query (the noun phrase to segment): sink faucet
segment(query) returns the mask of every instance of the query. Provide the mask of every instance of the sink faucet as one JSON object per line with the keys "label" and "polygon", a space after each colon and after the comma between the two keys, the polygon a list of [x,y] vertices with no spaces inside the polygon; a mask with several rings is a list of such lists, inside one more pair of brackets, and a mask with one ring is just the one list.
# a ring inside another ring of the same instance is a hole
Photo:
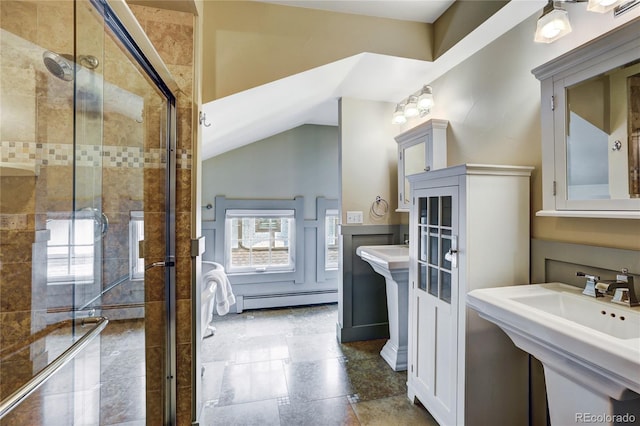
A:
{"label": "sink faucet", "polygon": [[640,302],[638,299],[638,294],[640,294],[640,289],[634,282],[633,276],[628,274],[628,269],[624,268],[616,277],[616,280],[612,280],[598,281],[595,286],[596,291],[609,294],[613,294],[612,302],[621,304],[632,307],[636,306],[640,306]]}

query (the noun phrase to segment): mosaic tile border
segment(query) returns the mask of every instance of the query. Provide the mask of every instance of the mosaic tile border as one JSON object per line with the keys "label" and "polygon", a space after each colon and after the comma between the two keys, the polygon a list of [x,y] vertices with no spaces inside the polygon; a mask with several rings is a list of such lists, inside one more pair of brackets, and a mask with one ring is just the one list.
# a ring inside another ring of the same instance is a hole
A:
{"label": "mosaic tile border", "polygon": [[182,169],[192,169],[192,156],[191,149],[176,149],[176,158],[177,168]]}
{"label": "mosaic tile border", "polygon": [[[153,168],[163,168],[166,163],[166,150],[159,148],[152,148],[144,150],[140,147],[106,145],[101,147],[96,145],[80,145],[77,150],[76,165],[80,167],[100,167]],[[2,141],[0,145],[0,161],[11,163],[34,163],[38,166],[68,166],[72,165],[74,158],[73,144],[24,142]],[[176,164],[178,169],[192,169],[192,149],[176,149]]]}
{"label": "mosaic tile border", "polygon": [[284,406],[289,405],[291,404],[289,396],[283,396],[277,398],[277,402],[278,406]]}

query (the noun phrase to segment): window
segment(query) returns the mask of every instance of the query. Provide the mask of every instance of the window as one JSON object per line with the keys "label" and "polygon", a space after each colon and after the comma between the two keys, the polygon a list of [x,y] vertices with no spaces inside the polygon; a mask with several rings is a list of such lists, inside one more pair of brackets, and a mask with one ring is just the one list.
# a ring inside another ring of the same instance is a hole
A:
{"label": "window", "polygon": [[50,238],[47,244],[47,283],[52,284],[85,283],[93,282],[94,274],[94,254],[95,220],[93,213],[85,215],[81,212],[77,212],[75,219],[49,219],[46,226],[50,233]]}
{"label": "window", "polygon": [[144,241],[144,213],[141,211],[133,211],[130,213],[129,232],[129,241],[130,263],[129,261],[130,280],[140,280],[144,279],[144,258],[140,250],[140,243]]}
{"label": "window", "polygon": [[253,272],[290,272],[295,271],[295,210],[227,210],[225,224],[226,229],[225,236],[225,266],[228,273]]}
{"label": "window", "polygon": [[339,248],[339,243],[338,238],[339,234],[338,227],[339,222],[338,209],[326,210],[325,221],[325,270],[338,270]]}

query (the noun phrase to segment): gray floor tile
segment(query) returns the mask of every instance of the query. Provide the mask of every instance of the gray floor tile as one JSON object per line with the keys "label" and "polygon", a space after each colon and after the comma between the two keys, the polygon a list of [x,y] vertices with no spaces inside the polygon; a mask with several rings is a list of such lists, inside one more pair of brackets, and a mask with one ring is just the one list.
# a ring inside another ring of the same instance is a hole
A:
{"label": "gray floor tile", "polygon": [[283,365],[283,361],[269,361],[241,364],[232,364],[226,366],[223,378],[218,405],[242,404],[243,403],[271,399],[287,395],[287,387]]}
{"label": "gray floor tile", "polygon": [[270,400],[253,402],[228,406],[211,406],[205,407],[203,426],[279,426],[280,424],[277,400],[272,399]]}
{"label": "gray floor tile", "polygon": [[220,397],[224,373],[225,368],[227,364],[225,361],[217,361],[219,362],[203,363],[204,370],[204,374],[202,378],[202,397],[205,404],[211,401],[218,401]]}
{"label": "gray floor tile", "polygon": [[341,397],[307,402],[292,403],[279,406],[280,418],[281,425],[292,426],[318,426],[359,425],[356,415],[346,397]]}
{"label": "gray floor tile", "polygon": [[320,361],[290,363],[285,365],[286,378],[291,402],[305,402],[341,396],[345,396],[351,393],[351,386],[343,364],[337,359],[318,360]]}
{"label": "gray floor tile", "polygon": [[255,310],[218,318],[216,335],[203,343],[203,361],[208,368],[204,378],[203,389],[205,407],[204,426],[258,425],[307,426],[360,425],[419,425],[438,426],[423,406],[410,404],[406,396],[406,372],[394,372],[378,354],[387,339],[341,344],[336,340],[337,304],[303,307]]}
{"label": "gray floor tile", "polygon": [[279,360],[283,360],[289,358],[289,351],[286,338],[283,333],[278,335],[269,335],[248,337],[241,342],[235,350],[235,364],[253,362]]}
{"label": "gray floor tile", "polygon": [[342,350],[334,332],[330,333],[299,335],[287,336],[286,341],[287,341],[291,362],[304,362],[335,358],[342,356]]}

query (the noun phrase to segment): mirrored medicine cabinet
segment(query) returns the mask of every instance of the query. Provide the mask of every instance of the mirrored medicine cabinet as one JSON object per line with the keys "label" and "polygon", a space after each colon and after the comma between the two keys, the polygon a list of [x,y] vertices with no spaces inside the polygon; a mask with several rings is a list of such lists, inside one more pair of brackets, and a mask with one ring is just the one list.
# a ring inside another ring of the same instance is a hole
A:
{"label": "mirrored medicine cabinet", "polygon": [[448,125],[448,120],[430,119],[402,133],[395,137],[398,147],[398,207],[395,211],[402,212],[410,212],[410,189],[408,176],[432,170],[443,168],[447,166],[447,148],[446,133]]}
{"label": "mirrored medicine cabinet", "polygon": [[635,21],[620,27],[612,32],[533,70],[533,74],[541,81],[542,166],[543,176],[543,210],[536,215],[544,216],[631,218],[640,219],[640,36],[640,22]]}

